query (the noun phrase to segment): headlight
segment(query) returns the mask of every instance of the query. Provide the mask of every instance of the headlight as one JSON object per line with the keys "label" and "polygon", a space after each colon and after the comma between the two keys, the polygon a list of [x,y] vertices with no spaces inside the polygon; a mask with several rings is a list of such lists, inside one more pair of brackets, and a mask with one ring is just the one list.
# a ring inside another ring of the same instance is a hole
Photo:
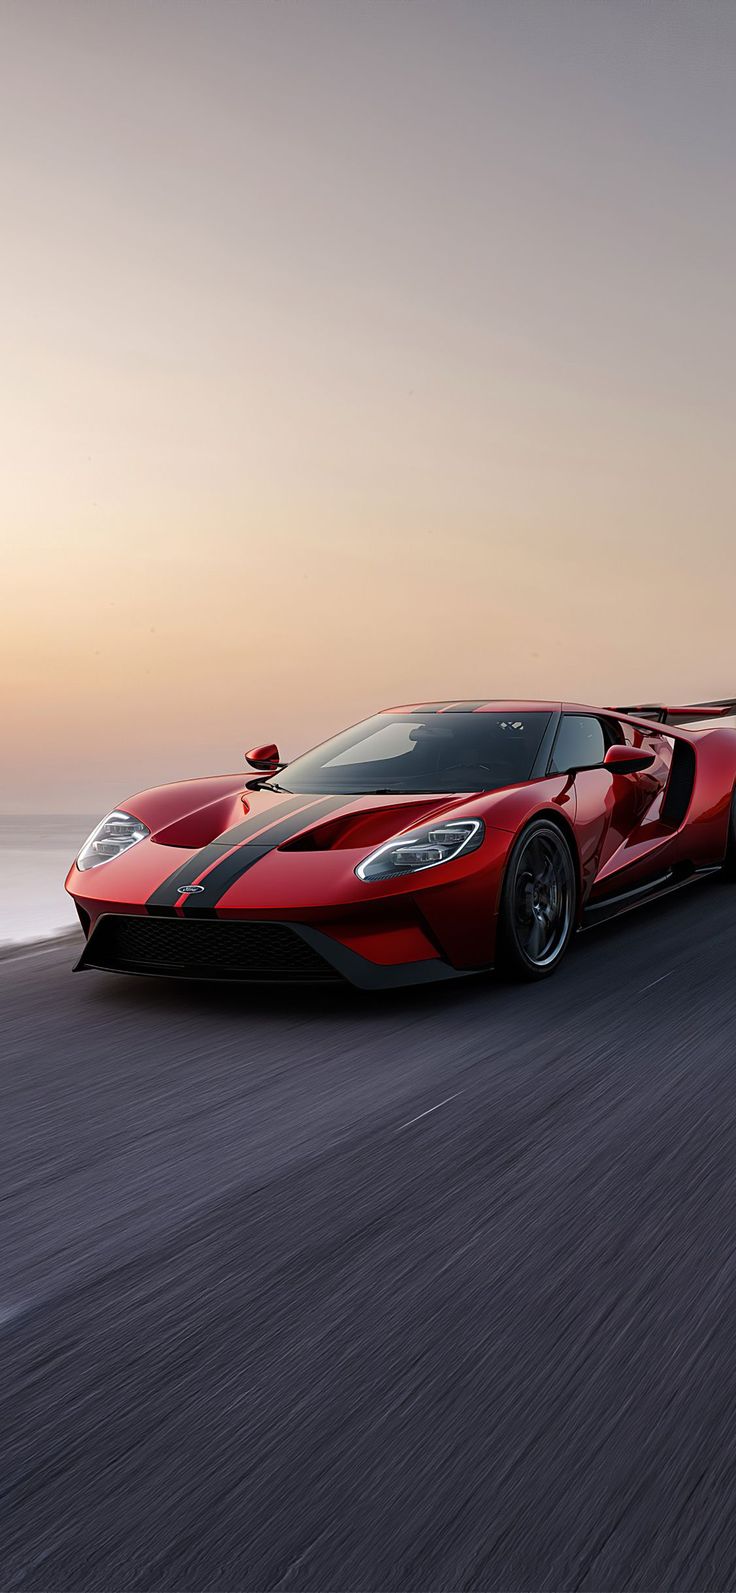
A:
{"label": "headlight", "polygon": [[370,882],[396,878],[437,866],[478,848],[483,840],[485,831],[482,819],[468,819],[428,825],[397,838],[381,846],[358,865],[355,871],[360,880]]}
{"label": "headlight", "polygon": [[121,811],[113,811],[92,832],[84,844],[77,858],[77,866],[80,871],[85,871],[100,865],[116,857],[150,834],[150,830],[139,820],[131,815]]}

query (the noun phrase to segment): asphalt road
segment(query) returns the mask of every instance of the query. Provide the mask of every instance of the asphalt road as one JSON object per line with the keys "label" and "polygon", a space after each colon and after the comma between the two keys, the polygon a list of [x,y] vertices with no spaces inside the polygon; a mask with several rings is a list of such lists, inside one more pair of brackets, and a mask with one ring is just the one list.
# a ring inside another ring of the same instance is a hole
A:
{"label": "asphalt road", "polygon": [[736,1586],[736,890],[711,882],[579,940],[558,977],[535,988],[505,988],[490,980],[379,998],[332,991],[193,989],[90,973],[71,977],[68,945],[0,964],[3,1058],[0,1068],[0,1588],[5,1589],[317,1589],[727,1589]]}

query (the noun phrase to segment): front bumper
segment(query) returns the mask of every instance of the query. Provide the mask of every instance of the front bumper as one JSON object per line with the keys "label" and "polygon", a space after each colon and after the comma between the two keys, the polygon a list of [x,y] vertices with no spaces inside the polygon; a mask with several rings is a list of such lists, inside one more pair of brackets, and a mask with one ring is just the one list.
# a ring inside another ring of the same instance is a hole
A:
{"label": "front bumper", "polygon": [[209,919],[185,919],[181,917],[150,917],[137,914],[103,913],[97,920],[76,966],[77,970],[89,969],[197,980],[218,980],[255,983],[333,984],[346,981],[361,989],[386,989],[463,977],[486,970],[454,968],[441,956],[379,965],[329,935],[309,925],[271,920]]}

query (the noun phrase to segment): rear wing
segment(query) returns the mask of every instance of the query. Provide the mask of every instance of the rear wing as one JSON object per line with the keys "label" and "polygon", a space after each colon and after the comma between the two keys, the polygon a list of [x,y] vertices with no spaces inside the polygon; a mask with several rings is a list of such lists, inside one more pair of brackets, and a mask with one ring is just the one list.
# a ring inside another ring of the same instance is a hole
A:
{"label": "rear wing", "polygon": [[672,706],[657,704],[641,704],[624,707],[619,705],[614,711],[623,714],[639,717],[666,725],[690,724],[700,720],[716,719],[736,714],[736,698],[684,706]]}

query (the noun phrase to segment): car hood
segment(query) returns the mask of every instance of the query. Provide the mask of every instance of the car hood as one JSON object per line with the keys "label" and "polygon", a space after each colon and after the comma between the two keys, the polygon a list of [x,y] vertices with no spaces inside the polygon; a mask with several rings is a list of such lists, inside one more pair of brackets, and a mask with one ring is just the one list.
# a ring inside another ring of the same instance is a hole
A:
{"label": "car hood", "polygon": [[239,783],[213,786],[213,782],[191,782],[181,785],[140,793],[121,805],[143,821],[151,831],[151,841],[158,846],[196,851],[214,845],[228,847],[252,839],[265,843],[270,826],[279,826],[279,845],[294,850],[330,850],[342,847],[368,847],[436,813],[474,799],[464,794],[352,795],[251,788]]}
{"label": "car hood", "polygon": [[376,893],[377,889],[355,879],[355,862],[396,833],[412,828],[436,814],[453,812],[479,800],[472,795],[325,795],[249,788],[239,781],[225,779],[167,787],[142,793],[119,804],[146,824],[151,835],[102,867],[80,873],[73,863],[66,885],[88,911],[96,911],[101,903],[115,902],[117,909],[169,913],[186,905],[196,912],[302,907]]}

